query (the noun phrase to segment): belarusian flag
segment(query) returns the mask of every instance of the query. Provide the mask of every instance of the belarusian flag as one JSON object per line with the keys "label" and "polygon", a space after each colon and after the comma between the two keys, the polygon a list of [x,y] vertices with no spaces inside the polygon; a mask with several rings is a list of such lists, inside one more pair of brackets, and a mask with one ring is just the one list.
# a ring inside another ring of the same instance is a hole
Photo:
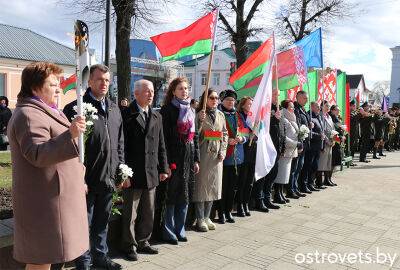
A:
{"label": "belarusian flag", "polygon": [[76,74],[74,74],[72,75],[66,79],[63,77],[61,78],[60,83],[60,87],[61,89],[62,87],[64,95],[67,91],[74,89],[76,89],[76,84],[77,80],[76,78]]}
{"label": "belarusian flag", "polygon": [[254,97],[259,86],[262,78],[267,66],[271,63],[271,56],[273,48],[273,37],[271,37],[262,44],[230,77],[229,82],[236,91],[237,91],[238,99],[242,98],[244,96],[249,96]]}
{"label": "belarusian flag", "polygon": [[212,46],[212,40],[214,36],[215,26],[217,22],[217,10],[215,10],[201,18],[182,30],[167,32],[151,37],[151,40],[155,43],[162,57],[160,61],[164,61],[178,59],[182,57],[198,54],[206,54],[211,52]]}
{"label": "belarusian flag", "polygon": [[288,50],[281,52],[277,54],[277,64],[278,82],[279,90],[283,91],[284,90],[292,89],[299,85],[301,86],[307,82],[307,72],[305,64],[303,50],[299,47],[295,47]]}

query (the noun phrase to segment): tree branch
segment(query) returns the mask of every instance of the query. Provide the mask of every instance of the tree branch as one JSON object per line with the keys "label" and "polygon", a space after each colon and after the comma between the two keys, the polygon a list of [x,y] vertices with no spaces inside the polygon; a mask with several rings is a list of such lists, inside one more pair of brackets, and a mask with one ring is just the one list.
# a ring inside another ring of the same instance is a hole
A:
{"label": "tree branch", "polygon": [[228,33],[232,36],[234,36],[236,33],[230,25],[225,16],[220,12],[219,15],[219,17],[222,22],[225,26]]}
{"label": "tree branch", "polygon": [[264,0],[256,0],[253,4],[245,20],[245,22],[244,22],[247,27],[254,16],[255,12],[256,12],[258,7],[263,1]]}

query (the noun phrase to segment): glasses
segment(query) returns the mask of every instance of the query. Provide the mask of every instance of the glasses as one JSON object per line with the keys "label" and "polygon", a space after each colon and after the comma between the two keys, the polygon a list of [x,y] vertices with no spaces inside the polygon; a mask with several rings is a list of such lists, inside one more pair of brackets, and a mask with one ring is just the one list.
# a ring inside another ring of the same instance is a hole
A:
{"label": "glasses", "polygon": [[213,100],[218,100],[219,98],[215,96],[211,96],[209,97],[208,98],[208,99]]}

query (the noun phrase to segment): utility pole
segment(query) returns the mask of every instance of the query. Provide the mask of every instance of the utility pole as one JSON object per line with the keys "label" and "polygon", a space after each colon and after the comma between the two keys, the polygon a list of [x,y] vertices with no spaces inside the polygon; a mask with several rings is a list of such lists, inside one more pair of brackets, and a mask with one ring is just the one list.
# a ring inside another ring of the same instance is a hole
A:
{"label": "utility pole", "polygon": [[105,0],[106,2],[106,18],[105,37],[105,48],[104,65],[107,65],[105,66],[110,67],[109,65],[110,59],[110,13],[111,15],[110,8],[111,10],[110,5],[111,5],[110,0]]}

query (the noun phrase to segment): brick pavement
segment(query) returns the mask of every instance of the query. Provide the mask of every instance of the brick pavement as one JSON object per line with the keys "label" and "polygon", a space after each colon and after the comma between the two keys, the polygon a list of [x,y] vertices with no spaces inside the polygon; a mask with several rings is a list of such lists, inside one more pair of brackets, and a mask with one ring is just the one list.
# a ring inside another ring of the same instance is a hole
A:
{"label": "brick pavement", "polygon": [[[350,252],[370,252],[373,260],[375,258],[376,248],[385,253],[400,256],[400,153],[389,153],[387,157],[380,160],[374,160],[367,165],[358,164],[358,166],[335,174],[334,179],[339,185],[294,201],[278,210],[263,213],[252,211],[252,217],[236,218],[236,224],[218,225],[217,230],[204,233],[188,231],[189,242],[180,244],[179,246],[159,245],[160,255],[140,255],[138,262],[128,262],[119,258],[115,259],[127,269],[155,270],[162,269],[216,269],[220,270],[268,269],[287,270],[298,269],[400,269],[400,261],[397,257],[392,268],[389,263],[383,264],[373,264],[341,262],[333,263],[296,263],[295,258],[297,253],[318,252],[341,254],[342,258]],[[331,261],[337,259],[332,254]]]}

